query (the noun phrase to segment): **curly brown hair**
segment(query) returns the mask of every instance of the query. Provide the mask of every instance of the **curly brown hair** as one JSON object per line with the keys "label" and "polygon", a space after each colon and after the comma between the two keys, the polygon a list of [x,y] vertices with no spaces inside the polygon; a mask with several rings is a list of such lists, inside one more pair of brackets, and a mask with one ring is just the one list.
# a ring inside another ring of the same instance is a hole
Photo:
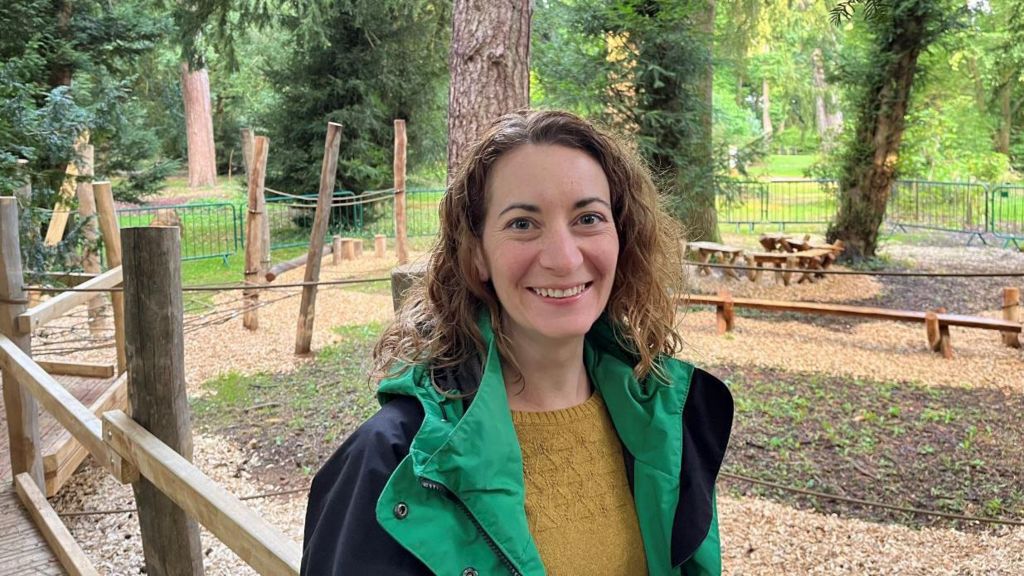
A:
{"label": "curly brown hair", "polygon": [[638,358],[633,372],[641,379],[657,368],[655,357],[680,351],[682,342],[675,328],[675,304],[671,294],[682,286],[679,225],[661,205],[661,198],[645,165],[636,154],[613,137],[573,114],[560,111],[518,111],[497,118],[470,150],[439,204],[440,234],[429,255],[425,276],[408,290],[394,321],[384,332],[374,348],[371,378],[380,379],[392,374],[395,369],[423,362],[434,368],[455,367],[472,358],[481,358],[487,352],[476,320],[483,309],[488,311],[501,357],[518,373],[518,365],[503,327],[501,306],[490,283],[480,282],[473,255],[479,249],[487,206],[486,185],[489,172],[499,157],[524,144],[565,146],[585,152],[601,165],[609,183],[613,216],[619,239],[618,264],[605,315],[612,321],[618,341]]}

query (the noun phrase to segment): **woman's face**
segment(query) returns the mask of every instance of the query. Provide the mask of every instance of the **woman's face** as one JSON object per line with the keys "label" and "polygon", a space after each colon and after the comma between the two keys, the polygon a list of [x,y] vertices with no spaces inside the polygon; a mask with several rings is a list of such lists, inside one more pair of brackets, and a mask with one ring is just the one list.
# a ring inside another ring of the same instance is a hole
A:
{"label": "woman's face", "polygon": [[506,153],[495,162],[489,174],[486,193],[486,209],[481,245],[476,252],[475,262],[481,281],[491,281],[504,311],[511,340],[530,339],[542,344],[583,337],[605,309],[614,282],[619,245],[611,208],[609,184],[599,163],[582,151],[559,145],[538,145],[526,144]]}

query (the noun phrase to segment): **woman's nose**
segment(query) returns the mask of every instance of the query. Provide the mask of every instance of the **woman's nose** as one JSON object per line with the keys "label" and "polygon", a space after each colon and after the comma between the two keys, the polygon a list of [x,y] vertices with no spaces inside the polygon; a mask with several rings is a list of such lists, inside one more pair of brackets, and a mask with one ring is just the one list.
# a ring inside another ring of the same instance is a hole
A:
{"label": "woman's nose", "polygon": [[540,266],[558,273],[566,273],[574,271],[582,264],[583,258],[577,239],[567,228],[556,228],[548,231],[540,256]]}

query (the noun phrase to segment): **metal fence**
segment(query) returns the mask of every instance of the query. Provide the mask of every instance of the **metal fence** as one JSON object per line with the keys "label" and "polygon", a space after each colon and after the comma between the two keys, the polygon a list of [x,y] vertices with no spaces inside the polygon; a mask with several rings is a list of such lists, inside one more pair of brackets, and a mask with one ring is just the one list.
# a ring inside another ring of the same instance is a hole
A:
{"label": "metal fence", "polygon": [[[897,229],[919,228],[966,234],[983,239],[982,234],[991,234],[1009,244],[1021,245],[1024,240],[1024,185],[902,180],[893,183],[886,215],[887,224]],[[792,224],[826,225],[834,219],[838,205],[838,183],[834,180],[804,180],[736,181],[722,180],[717,183],[718,192],[716,204],[720,223],[740,226],[775,225],[782,227]]]}
{"label": "metal fence", "polygon": [[120,228],[152,225],[156,223],[167,225],[179,225],[181,230],[181,248],[182,260],[194,260],[208,258],[227,258],[240,248],[239,235],[241,231],[239,224],[239,214],[245,211],[230,202],[124,208],[116,210]]}
{"label": "metal fence", "polygon": [[[918,228],[970,234],[974,238],[988,233],[1007,244],[1024,245],[1024,185],[916,181],[894,181],[887,211],[886,222],[897,229]],[[836,180],[792,180],[765,181],[719,181],[716,205],[720,223],[741,226],[827,225],[833,220],[838,204],[838,185]],[[121,227],[151,225],[154,221],[175,216],[182,227],[182,259],[226,258],[243,250],[245,239],[246,204],[220,202],[167,206],[154,206],[118,209],[117,213]],[[394,203],[391,195],[370,203],[350,205],[345,202],[359,198],[351,192],[339,191],[335,196],[330,218],[325,241],[334,235],[371,239],[376,233],[394,237]],[[315,193],[298,197],[268,198],[265,211],[270,224],[272,250],[307,245],[317,200]],[[407,234],[411,237],[435,235],[439,226],[438,207],[445,190],[438,188],[408,189],[406,196]]]}

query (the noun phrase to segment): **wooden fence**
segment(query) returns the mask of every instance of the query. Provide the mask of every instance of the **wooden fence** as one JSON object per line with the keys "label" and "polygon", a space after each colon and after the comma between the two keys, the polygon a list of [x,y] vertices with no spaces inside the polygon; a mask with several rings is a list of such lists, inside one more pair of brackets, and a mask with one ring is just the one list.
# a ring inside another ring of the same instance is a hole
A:
{"label": "wooden fence", "polygon": [[115,268],[85,284],[119,293],[118,286],[123,284],[129,397],[133,417],[118,409],[96,416],[30,356],[27,343],[32,326],[95,297],[90,292],[67,293],[26,314],[17,226],[17,204],[15,198],[0,198],[0,356],[12,469],[20,497],[66,570],[73,575],[97,573],[38,489],[44,486],[36,403],[55,418],[111,476],[123,483],[132,483],[139,512],[147,574],[203,573],[197,520],[260,574],[298,574],[301,548],[197,468],[191,461],[191,432],[184,380],[180,267],[180,241],[177,228],[128,228],[121,233],[126,259],[122,268]]}

